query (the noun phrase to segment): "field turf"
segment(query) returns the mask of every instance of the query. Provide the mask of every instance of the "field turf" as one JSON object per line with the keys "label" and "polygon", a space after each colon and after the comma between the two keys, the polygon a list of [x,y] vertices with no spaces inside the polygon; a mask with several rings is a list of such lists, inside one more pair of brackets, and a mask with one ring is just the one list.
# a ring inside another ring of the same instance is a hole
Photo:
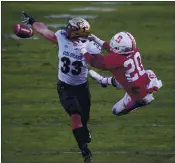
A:
{"label": "field turf", "polygon": [[[41,37],[37,40],[17,40],[5,37],[4,34],[13,34],[12,26],[20,22],[20,15],[22,10],[26,11],[38,20],[48,24],[65,24],[67,19],[47,19],[43,17],[50,14],[95,15],[99,16],[94,19],[88,19],[92,26],[92,32],[104,40],[110,40],[113,35],[120,31],[128,31],[133,34],[140,50],[145,68],[152,68],[163,83],[163,87],[155,96],[155,100],[152,104],[125,116],[117,117],[113,116],[111,112],[112,107],[124,94],[123,90],[118,90],[112,87],[104,89],[99,86],[95,81],[89,79],[92,98],[91,117],[89,125],[92,135],[92,140],[90,147],[93,153],[93,159],[94,163],[170,163],[175,162],[175,132],[174,95],[175,91],[174,86],[174,29],[175,25],[174,6],[173,2],[134,2],[127,4],[122,3],[116,4],[101,4],[90,2],[24,2],[1,2],[2,13],[1,28],[2,41],[1,50],[1,68],[2,96],[1,100],[2,136],[1,146],[2,156],[2,163],[79,163],[83,162],[75,141],[72,135],[68,117],[59,102],[56,89],[57,77],[57,46],[48,42]],[[90,7],[113,8],[117,10],[111,12],[95,11],[72,11],[73,8]],[[101,74],[110,76],[110,72],[106,72],[98,70]]]}

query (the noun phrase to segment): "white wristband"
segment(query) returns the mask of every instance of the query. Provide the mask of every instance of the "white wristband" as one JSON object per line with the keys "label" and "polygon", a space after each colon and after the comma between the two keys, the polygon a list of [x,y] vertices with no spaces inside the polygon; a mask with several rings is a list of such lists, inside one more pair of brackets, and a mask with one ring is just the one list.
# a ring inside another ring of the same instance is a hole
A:
{"label": "white wristband", "polygon": [[99,45],[102,47],[105,41],[101,40],[99,40]]}
{"label": "white wristband", "polygon": [[86,48],[83,48],[80,50],[83,55],[86,53],[87,53],[87,52]]}

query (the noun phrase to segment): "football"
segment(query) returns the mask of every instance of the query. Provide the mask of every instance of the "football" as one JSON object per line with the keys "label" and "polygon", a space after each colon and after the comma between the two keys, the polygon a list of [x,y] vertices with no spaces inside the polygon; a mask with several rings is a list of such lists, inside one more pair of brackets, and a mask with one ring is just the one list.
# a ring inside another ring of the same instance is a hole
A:
{"label": "football", "polygon": [[21,24],[17,24],[13,26],[13,30],[18,37],[23,38],[31,38],[29,37],[33,36],[33,30],[29,27],[27,25]]}

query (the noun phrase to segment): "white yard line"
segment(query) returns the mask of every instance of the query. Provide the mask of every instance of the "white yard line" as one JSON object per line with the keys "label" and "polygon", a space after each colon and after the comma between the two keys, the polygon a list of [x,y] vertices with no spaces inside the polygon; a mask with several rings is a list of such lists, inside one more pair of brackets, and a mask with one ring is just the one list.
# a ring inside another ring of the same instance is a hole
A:
{"label": "white yard line", "polygon": [[[127,155],[174,155],[175,153],[175,151],[132,151],[134,152],[128,151],[107,151],[100,150],[96,151],[92,151],[92,153],[97,155],[106,154],[112,154]],[[80,152],[72,151],[57,151],[52,150],[48,151],[40,151],[30,152],[31,155],[50,155],[65,154],[81,154]]]}
{"label": "white yard line", "polygon": [[98,11],[109,12],[114,11],[117,9],[115,8],[109,8],[95,7],[90,6],[88,7],[75,8],[69,9],[72,11]]}
{"label": "white yard line", "polygon": [[85,19],[94,19],[98,17],[98,15],[79,15],[65,14],[53,14],[45,16],[44,17],[44,18],[48,18],[46,19],[50,18],[54,19],[52,18],[58,19],[65,18],[69,19],[67,18],[80,17],[81,17]]}
{"label": "white yard line", "polygon": [[94,2],[90,3],[92,4],[95,5],[93,4],[100,5],[130,5],[132,3],[128,2],[117,2],[113,1],[115,2]]}
{"label": "white yard line", "polygon": [[129,124],[125,123],[127,124],[121,124],[114,123],[110,124],[92,124],[90,125],[91,127],[96,126],[131,126],[146,127],[169,127],[167,126],[171,127],[175,127],[175,124]]}
{"label": "white yard line", "polygon": [[2,37],[9,39],[10,37],[10,39],[21,40],[21,39],[26,40],[30,40],[28,39],[36,40],[40,38],[36,36],[33,36],[29,38],[21,38],[17,36],[14,34],[2,34]]}
{"label": "white yard line", "polygon": [[[133,155],[137,154],[150,155],[174,155],[175,153],[175,151],[168,152],[154,151],[137,151],[133,152],[125,151],[95,151],[93,152],[92,150],[93,154],[122,154],[126,155],[124,154],[129,155],[127,154]],[[63,154],[76,154],[81,152],[60,152]]]}
{"label": "white yard line", "polygon": [[65,27],[67,25],[65,24],[46,24],[48,28],[58,28]]}
{"label": "white yard line", "polygon": [[[117,123],[105,123],[107,124],[103,123],[105,124],[101,123],[102,124],[98,123],[100,124],[90,124],[87,126],[92,127],[109,127],[107,126],[111,127],[114,126],[112,127],[119,126],[124,126],[139,127],[175,127],[175,124],[157,124],[153,123],[147,124],[134,124],[124,123],[126,124],[120,123],[121,124]],[[23,126],[25,125],[40,126],[68,126],[68,124],[66,123],[36,123],[38,124],[30,122],[18,123],[12,122],[14,123],[6,123],[9,125]]]}

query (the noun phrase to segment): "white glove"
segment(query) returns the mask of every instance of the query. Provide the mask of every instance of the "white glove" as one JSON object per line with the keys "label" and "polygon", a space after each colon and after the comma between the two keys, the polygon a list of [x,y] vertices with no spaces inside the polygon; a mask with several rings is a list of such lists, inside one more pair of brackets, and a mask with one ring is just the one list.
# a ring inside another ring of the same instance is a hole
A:
{"label": "white glove", "polygon": [[86,52],[87,54],[87,52],[86,48],[87,44],[80,42],[82,41],[77,41],[77,43],[76,41],[77,45],[76,49],[77,47],[80,51],[80,53],[84,55]]}
{"label": "white glove", "polygon": [[102,40],[93,34],[92,33],[89,37],[88,35],[88,39],[91,41],[93,41],[102,47],[105,41]]}

